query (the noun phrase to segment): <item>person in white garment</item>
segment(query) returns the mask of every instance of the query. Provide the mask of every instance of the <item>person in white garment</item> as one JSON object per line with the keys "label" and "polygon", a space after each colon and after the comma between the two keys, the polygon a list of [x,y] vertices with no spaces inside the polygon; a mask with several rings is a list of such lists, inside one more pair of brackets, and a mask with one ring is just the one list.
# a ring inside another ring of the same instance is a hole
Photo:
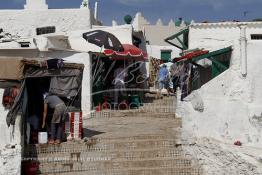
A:
{"label": "person in white garment", "polygon": [[123,91],[125,88],[125,79],[127,76],[127,72],[125,68],[124,70],[124,66],[122,63],[114,72],[114,78],[115,76],[113,83],[115,88],[114,93],[115,91],[114,96],[114,104],[117,105],[118,105],[119,101],[119,95],[122,95],[123,97]]}

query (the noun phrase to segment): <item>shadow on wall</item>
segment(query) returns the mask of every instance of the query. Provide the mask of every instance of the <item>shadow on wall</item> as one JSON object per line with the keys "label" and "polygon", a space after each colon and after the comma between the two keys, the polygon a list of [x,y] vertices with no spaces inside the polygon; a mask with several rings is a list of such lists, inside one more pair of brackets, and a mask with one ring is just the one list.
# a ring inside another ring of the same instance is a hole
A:
{"label": "shadow on wall", "polygon": [[210,81],[225,71],[229,69],[230,65],[232,52],[230,52],[210,58],[209,61],[212,64],[208,64],[200,65],[198,64],[193,68],[191,76],[192,76],[192,90],[196,90],[202,87],[202,86]]}

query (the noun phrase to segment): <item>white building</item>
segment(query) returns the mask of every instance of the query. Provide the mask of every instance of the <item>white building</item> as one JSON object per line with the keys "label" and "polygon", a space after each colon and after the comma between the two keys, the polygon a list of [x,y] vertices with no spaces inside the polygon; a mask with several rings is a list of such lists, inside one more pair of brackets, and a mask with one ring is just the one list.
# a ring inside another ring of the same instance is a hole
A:
{"label": "white building", "polygon": [[[45,1],[27,1],[27,3],[24,10],[4,10],[0,12],[4,16],[8,17],[13,20],[6,21],[0,17],[0,23],[2,23],[3,29],[0,45],[0,56],[11,57],[17,56],[24,57],[42,57],[61,58],[67,61],[77,63],[82,63],[86,66],[83,73],[82,90],[81,96],[83,117],[87,117],[90,113],[92,105],[92,61],[90,56],[90,52],[102,52],[101,48],[95,46],[89,43],[82,37],[83,33],[97,29],[107,31],[113,34],[124,44],[133,44],[133,35],[134,31],[132,25],[126,25],[111,27],[99,26],[93,24],[100,24],[100,22],[93,19],[97,19],[97,9],[94,16],[89,8],[89,4],[87,0],[84,0],[80,9],[54,9],[50,10],[46,8]],[[6,148],[0,154],[0,174],[8,173],[11,174],[20,174],[21,164],[22,144],[24,136],[21,132],[21,117],[17,117],[16,125],[8,128],[6,124],[6,118],[8,111],[4,109],[4,107],[0,105],[1,118],[0,121],[1,132],[0,150],[8,145],[16,145],[14,149]],[[48,26],[54,26],[56,30],[52,33],[38,35],[36,28],[42,28]],[[0,95],[2,98],[4,92],[2,88],[0,91]],[[13,25],[13,23],[20,24],[18,25]],[[25,47],[21,47],[24,45],[28,45]],[[11,162],[17,162],[14,164]],[[3,167],[1,162],[3,162]]]}
{"label": "white building", "polygon": [[[262,146],[262,110],[261,106],[262,102],[262,95],[261,91],[262,85],[262,68],[260,64],[262,52],[262,23],[258,22],[224,22],[222,23],[196,23],[191,25],[189,29],[189,49],[202,48],[212,51],[232,46],[233,49],[229,69],[224,72],[204,85],[198,90],[192,93],[185,102],[179,104],[179,108],[177,114],[183,118],[183,128],[191,135],[198,137],[209,137],[225,141],[229,141],[233,144],[235,140],[240,140],[244,145]],[[203,106],[203,112],[195,111],[199,106]]]}
{"label": "white building", "polygon": [[87,7],[82,7],[78,9],[48,9],[46,4],[44,0],[27,0],[25,7],[25,9],[17,10],[0,10],[0,23],[1,27],[4,31],[16,36],[24,38],[27,37],[31,37],[36,35],[36,28],[48,26],[56,26],[56,33],[63,32],[85,29],[90,29],[92,24],[97,24],[97,20],[95,20],[94,15],[91,9]]}
{"label": "white building", "polygon": [[25,6],[24,4],[24,9],[31,10],[46,10],[48,9],[48,5],[46,4],[46,0],[27,0]]}
{"label": "white building", "polygon": [[158,20],[155,25],[151,24],[145,19],[141,13],[137,13],[134,19],[133,24],[135,30],[137,31],[141,31],[144,33],[146,40],[147,46],[147,50],[149,57],[152,57],[166,61],[170,60],[171,58],[178,57],[181,50],[165,42],[165,39],[177,32],[186,27],[186,25],[184,21],[177,21],[176,23],[172,20],[171,19],[168,25],[164,25],[161,19]]}
{"label": "white building", "polygon": [[[73,51],[69,44],[69,36],[72,31],[80,30],[87,31],[91,29],[93,24],[100,24],[100,23],[90,9],[88,0],[84,0],[80,9],[48,9],[48,6],[45,0],[26,0],[25,9],[17,10],[0,10],[0,25],[3,30],[0,34],[0,56],[11,57],[15,56],[26,57],[50,57],[67,58],[73,62],[84,63],[86,66],[90,65],[89,53],[86,53],[78,51]],[[0,121],[0,126],[1,130],[0,135],[1,139],[0,144],[0,174],[20,174],[21,166],[21,140],[22,142],[21,134],[21,119],[19,116],[17,119],[16,125],[8,128],[6,124],[6,118],[8,111],[7,112],[1,104],[0,107],[1,116]],[[86,78],[83,82],[86,92],[82,93],[84,99],[88,96],[90,96],[90,69],[86,68],[84,74]],[[44,28],[46,27],[53,27],[54,33],[38,35],[37,28]],[[89,110],[91,103],[88,101],[83,101],[84,108]],[[3,88],[0,91],[0,96],[3,97]]]}

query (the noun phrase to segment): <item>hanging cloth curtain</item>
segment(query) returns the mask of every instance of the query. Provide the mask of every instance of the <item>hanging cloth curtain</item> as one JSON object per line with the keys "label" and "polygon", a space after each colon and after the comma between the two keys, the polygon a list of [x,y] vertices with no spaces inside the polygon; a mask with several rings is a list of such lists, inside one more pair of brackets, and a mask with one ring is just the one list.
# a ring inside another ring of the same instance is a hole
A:
{"label": "hanging cloth curtain", "polygon": [[59,95],[57,96],[64,97],[72,97],[76,96],[78,92],[78,88],[81,86],[80,79],[80,78],[75,76],[73,77],[52,77],[51,79],[49,92],[52,94]]}

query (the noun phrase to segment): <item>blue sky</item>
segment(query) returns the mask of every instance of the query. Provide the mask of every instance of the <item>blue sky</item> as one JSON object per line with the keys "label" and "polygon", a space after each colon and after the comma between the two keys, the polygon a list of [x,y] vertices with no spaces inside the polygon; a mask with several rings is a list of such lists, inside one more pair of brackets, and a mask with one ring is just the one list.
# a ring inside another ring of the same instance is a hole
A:
{"label": "blue sky", "polygon": [[[262,0],[98,0],[99,4],[99,17],[105,25],[110,25],[113,18],[119,23],[123,23],[123,17],[127,14],[134,16],[137,11],[142,12],[147,19],[153,24],[159,18],[163,19],[164,23],[166,23],[171,19],[177,20],[180,17],[189,20],[193,19],[198,22],[205,21],[214,21],[237,20],[249,20],[257,18],[262,18],[262,13],[261,9],[262,5]],[[50,8],[78,8],[82,0],[47,0]],[[0,0],[0,9],[22,9],[25,2],[25,0]],[[93,8],[95,0],[90,0],[91,5]],[[245,17],[244,12],[247,12]]]}

